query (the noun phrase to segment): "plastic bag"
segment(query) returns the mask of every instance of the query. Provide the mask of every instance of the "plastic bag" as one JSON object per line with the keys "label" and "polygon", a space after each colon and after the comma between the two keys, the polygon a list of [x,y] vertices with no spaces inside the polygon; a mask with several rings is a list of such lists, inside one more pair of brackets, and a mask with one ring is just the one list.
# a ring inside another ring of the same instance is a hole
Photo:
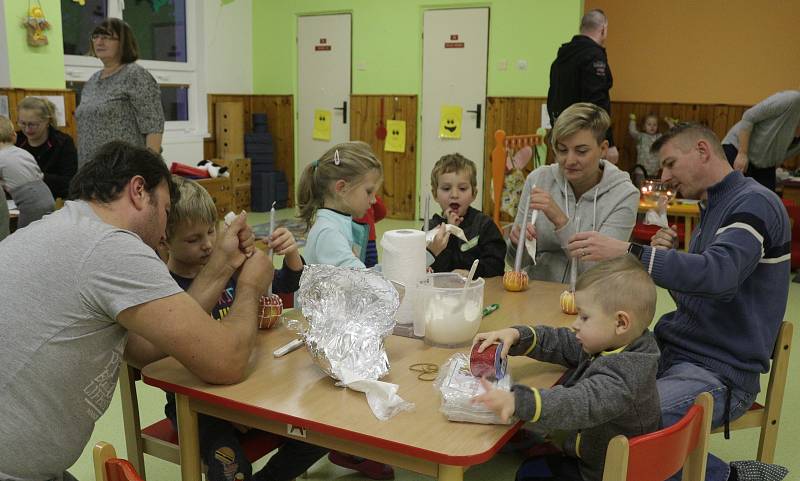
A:
{"label": "plastic bag", "polygon": [[[442,398],[440,410],[450,421],[467,422],[486,424],[510,424],[516,421],[512,418],[504,422],[492,411],[482,405],[472,403],[472,398],[485,392],[479,378],[474,377],[469,371],[469,359],[465,353],[457,353],[450,358],[440,370],[438,375],[434,382],[434,387],[440,391]],[[495,388],[510,391],[512,383],[510,373],[501,379],[493,382]]]}

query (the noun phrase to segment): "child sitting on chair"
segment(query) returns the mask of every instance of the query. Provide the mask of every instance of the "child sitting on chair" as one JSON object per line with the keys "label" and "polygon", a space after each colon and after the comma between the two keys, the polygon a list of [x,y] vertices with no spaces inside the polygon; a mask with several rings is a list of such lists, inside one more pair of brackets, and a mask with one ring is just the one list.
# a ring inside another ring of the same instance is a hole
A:
{"label": "child sitting on chair", "polygon": [[[437,229],[435,236],[428,244],[427,248],[434,258],[431,268],[434,272],[446,272],[456,270],[469,270],[475,258],[480,260],[476,272],[476,277],[489,277],[502,276],[505,269],[504,257],[506,248],[504,238],[490,216],[470,206],[477,194],[477,170],[474,163],[460,154],[456,153],[443,156],[435,164],[431,173],[431,184],[432,194],[442,210],[442,215],[434,214],[429,223],[429,230]],[[447,223],[463,229],[466,241],[458,238],[445,229]]]}
{"label": "child sitting on chair", "polygon": [[[208,467],[208,481],[232,481],[238,472],[243,475],[245,480],[288,480],[299,476],[326,453],[326,449],[293,440],[287,439],[263,469],[251,477],[252,467],[246,458],[238,439],[236,427],[230,422],[200,414],[198,420],[201,459]],[[172,176],[180,192],[179,200],[171,209],[167,227],[168,267],[173,277],[185,291],[208,261],[215,247],[217,236],[217,210],[210,195],[199,183],[176,176]],[[299,288],[299,279],[304,265],[292,235],[286,228],[277,228],[270,237],[269,244],[276,254],[285,256],[283,268],[276,272],[272,284],[274,292],[293,292]],[[214,319],[220,320],[227,314],[233,303],[236,285],[234,279],[229,279],[211,313]],[[176,407],[174,394],[168,392],[165,413],[176,427]]]}
{"label": "child sitting on chair", "polygon": [[12,123],[7,117],[0,116],[0,188],[10,193],[19,210],[17,228],[22,228],[33,222],[38,220],[47,214],[53,212],[55,202],[51,192],[43,180],[43,173],[33,156],[25,150],[15,146],[17,136]]}
{"label": "child sitting on chair", "polygon": [[481,351],[497,341],[503,341],[503,355],[522,355],[568,367],[569,373],[563,383],[548,389],[539,389],[519,384],[514,385],[511,392],[493,389],[487,381],[482,381],[487,392],[474,398],[473,402],[485,405],[506,420],[512,416],[531,422],[546,431],[559,430],[565,434],[561,454],[529,459],[521,467],[517,474],[517,481],[554,479],[589,481],[602,479],[607,444],[615,436],[621,434],[632,437],[658,430],[662,423],[656,382],[659,351],[649,327],[655,312],[656,290],[652,279],[633,256],[626,255],[600,263],[583,273],[577,281],[575,294],[578,314],[570,329],[545,326],[518,326],[476,335]]}

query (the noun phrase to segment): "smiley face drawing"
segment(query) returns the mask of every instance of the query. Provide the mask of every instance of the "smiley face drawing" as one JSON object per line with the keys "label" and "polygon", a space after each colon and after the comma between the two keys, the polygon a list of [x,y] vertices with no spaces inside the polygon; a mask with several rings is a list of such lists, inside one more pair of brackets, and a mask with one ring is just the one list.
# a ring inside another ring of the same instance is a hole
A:
{"label": "smiley face drawing", "polygon": [[314,111],[313,127],[312,138],[316,140],[330,140],[331,136],[331,111],[318,109]]}
{"label": "smiley face drawing", "polygon": [[404,120],[395,120],[391,119],[387,121],[387,136],[385,140],[385,145],[384,150],[388,152],[396,152],[401,153],[405,152],[406,134],[406,124]]}
{"label": "smiley face drawing", "polygon": [[441,107],[439,137],[443,139],[461,139],[462,108],[459,106],[448,106],[446,105]]}

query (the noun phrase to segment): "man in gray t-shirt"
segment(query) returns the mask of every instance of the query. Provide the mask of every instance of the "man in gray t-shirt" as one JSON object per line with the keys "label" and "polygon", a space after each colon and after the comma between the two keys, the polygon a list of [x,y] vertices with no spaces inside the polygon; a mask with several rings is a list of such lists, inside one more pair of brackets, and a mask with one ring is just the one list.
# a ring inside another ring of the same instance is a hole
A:
{"label": "man in gray t-shirt", "polygon": [[[0,367],[0,480],[57,480],[78,458],[89,439],[96,420],[106,411],[114,391],[122,358],[140,366],[171,354],[206,382],[234,383],[243,377],[257,325],[255,315],[258,298],[271,280],[271,263],[261,251],[253,252],[253,236],[241,215],[223,235],[213,256],[187,294],[177,285],[153,249],[164,235],[174,185],[162,158],[145,149],[118,142],[106,145],[74,178],[71,195],[83,200],[67,202],[62,209],[0,242],[0,262],[4,272],[0,279]],[[233,272],[238,269],[237,296],[231,311],[223,322],[214,321],[207,313]],[[214,351],[213,360],[203,354]]]}

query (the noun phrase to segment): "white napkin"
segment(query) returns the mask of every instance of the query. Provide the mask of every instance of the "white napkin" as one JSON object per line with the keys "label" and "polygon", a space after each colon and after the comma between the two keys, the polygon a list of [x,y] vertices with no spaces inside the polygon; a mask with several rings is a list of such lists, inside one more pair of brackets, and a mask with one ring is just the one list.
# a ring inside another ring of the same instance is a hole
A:
{"label": "white napkin", "polygon": [[649,209],[646,213],[644,223],[648,225],[655,225],[664,228],[668,228],[669,226],[666,210],[666,203],[667,201],[665,197],[660,197],[657,203],[657,209]]}
{"label": "white napkin", "polygon": [[439,225],[436,229],[432,229],[427,232],[426,237],[426,243],[432,242],[439,229],[443,226],[450,234],[460,239],[465,242],[468,242],[463,230],[458,226],[451,224],[443,224],[445,223]]}
{"label": "white napkin", "polygon": [[[530,256],[533,261],[533,264],[536,265],[536,259],[537,239],[528,240],[526,236],[525,239],[525,243],[526,249]],[[535,225],[538,215],[539,210],[532,210],[531,216],[530,225]],[[526,235],[526,232],[521,234]]]}
{"label": "white napkin", "polygon": [[387,420],[401,412],[413,410],[415,405],[402,399],[397,393],[399,387],[398,385],[375,380],[365,379],[360,379],[351,371],[342,367],[340,374],[342,384],[351,389],[366,393],[367,401],[373,413],[378,419],[383,421]]}

